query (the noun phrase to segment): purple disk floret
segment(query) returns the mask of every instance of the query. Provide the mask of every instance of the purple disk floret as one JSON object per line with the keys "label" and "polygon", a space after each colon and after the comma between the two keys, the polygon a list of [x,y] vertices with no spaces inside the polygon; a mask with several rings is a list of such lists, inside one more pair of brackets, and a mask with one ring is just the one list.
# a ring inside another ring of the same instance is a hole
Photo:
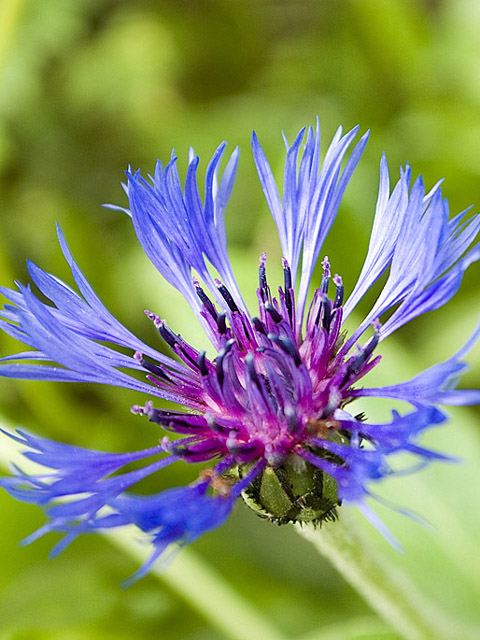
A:
{"label": "purple disk floret", "polygon": [[[367,503],[371,484],[394,474],[389,457],[404,452],[417,456],[421,464],[448,457],[420,446],[418,438],[423,430],[446,421],[439,404],[466,405],[480,402],[480,391],[455,389],[459,376],[467,368],[462,358],[478,338],[480,327],[454,357],[398,384],[366,389],[363,378],[380,363],[379,346],[383,339],[420,314],[439,308],[456,293],[466,268],[480,257],[480,245],[471,246],[480,229],[480,217],[460,213],[451,220],[438,183],[428,194],[420,177],[412,184],[408,165],[391,191],[386,157],[380,163],[380,186],[369,248],[357,283],[345,301],[342,277],[332,273],[328,257],[322,261],[323,273],[313,293],[309,293],[322,245],[335,219],[344,192],[367,143],[367,132],[350,152],[358,127],[344,135],[339,128],[320,163],[320,130],[302,130],[287,149],[282,199],[262,148],[254,133],[252,147],[261,185],[278,230],[283,256],[283,283],[273,292],[267,281],[265,253],[261,256],[258,274],[258,311],[253,317],[240,294],[228,257],[223,215],[233,185],[239,154],[235,149],[220,179],[218,167],[226,145],[219,146],[207,168],[203,200],[197,185],[198,158],[192,154],[183,188],[178,175],[175,155],[165,168],[159,161],[150,180],[128,170],[125,188],[129,201],[128,214],[145,253],[161,273],[189,301],[213,346],[213,356],[190,345],[153,311],[145,312],[172,353],[169,357],[141,342],[108,312],[76,264],[60,230],[59,240],[79,292],[29,262],[29,273],[42,298],[23,285],[1,291],[9,301],[2,312],[1,329],[32,349],[0,360],[0,376],[75,382],[97,382],[131,389],[150,396],[146,403],[131,408],[162,428],[159,443],[146,450],[125,454],[103,453],[54,442],[22,432],[9,435],[25,448],[25,457],[45,468],[33,475],[14,467],[14,476],[0,480],[0,485],[16,498],[43,506],[50,521],[27,541],[51,531],[63,533],[57,552],[80,534],[133,524],[150,536],[154,547],[150,559],[133,577],[141,577],[174,544],[182,546],[224,523],[239,495],[249,496],[267,471],[300,473],[304,469],[334,483],[335,506],[345,502],[357,505],[376,525],[377,519]],[[195,483],[142,497],[128,491],[144,478],[177,461],[204,465]],[[376,425],[348,410],[360,396],[389,397],[411,405],[403,416],[394,411],[390,422]],[[389,274],[370,312],[348,338],[344,323],[368,290],[387,269]],[[177,403],[178,409],[162,408],[155,399]],[[122,470],[132,462],[144,464],[134,472]]]}

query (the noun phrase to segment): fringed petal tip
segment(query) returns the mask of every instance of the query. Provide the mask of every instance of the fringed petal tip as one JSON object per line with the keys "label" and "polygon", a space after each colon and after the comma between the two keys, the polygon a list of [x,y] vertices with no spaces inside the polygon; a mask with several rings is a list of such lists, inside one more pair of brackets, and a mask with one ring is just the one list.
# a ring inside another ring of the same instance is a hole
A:
{"label": "fringed petal tip", "polygon": [[[21,431],[11,433],[2,429],[4,434],[27,448],[22,455],[49,469],[41,474],[29,475],[14,467],[15,476],[0,479],[0,486],[17,499],[43,507],[50,521],[23,540],[22,545],[30,544],[49,532],[63,533],[64,537],[52,548],[51,557],[58,555],[79,535],[133,524],[148,535],[154,547],[151,557],[125,584],[130,584],[146,574],[156,560],[175,545],[183,546],[222,524],[230,513],[241,489],[219,496],[208,495],[210,480],[206,479],[194,485],[169,489],[152,496],[142,496],[126,493],[128,489],[146,477],[177,460],[175,456],[156,459],[163,451],[160,445],[146,450],[124,454],[105,453],[62,444]],[[155,460],[138,470],[121,472],[122,466],[151,457]],[[231,463],[226,459],[218,469],[228,468]],[[171,554],[162,558],[164,565]]]}

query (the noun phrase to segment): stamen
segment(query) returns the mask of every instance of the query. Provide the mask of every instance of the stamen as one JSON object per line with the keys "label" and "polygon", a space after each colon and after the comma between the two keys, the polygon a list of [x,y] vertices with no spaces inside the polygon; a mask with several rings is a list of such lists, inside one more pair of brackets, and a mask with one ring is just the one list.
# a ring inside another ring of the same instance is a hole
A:
{"label": "stamen", "polygon": [[280,323],[283,319],[283,318],[279,312],[270,304],[265,304],[265,309],[269,314],[274,322],[276,324]]}
{"label": "stamen", "polygon": [[170,347],[174,348],[176,344],[179,344],[178,336],[166,325],[164,321],[158,321],[160,322],[155,321],[155,324],[160,334],[163,339]]}
{"label": "stamen", "polygon": [[289,433],[293,434],[298,432],[300,428],[296,413],[292,407],[288,405],[284,410],[284,415],[286,419]]}
{"label": "stamen", "polygon": [[[321,318],[325,316],[325,309],[326,303],[329,303],[329,299],[325,293],[321,292],[319,296],[320,300],[320,303],[318,309],[317,315],[315,321],[315,325],[319,325]],[[323,311],[323,316],[322,314]]]}
{"label": "stamen", "polygon": [[321,292],[328,295],[328,291],[330,279],[330,265],[329,260],[327,255],[322,262],[322,266],[324,270],[320,287]]}
{"label": "stamen", "polygon": [[269,339],[280,347],[286,354],[291,356],[294,360],[296,366],[298,367],[302,362],[300,355],[296,346],[290,339],[284,336],[279,336],[271,333],[267,335]]}
{"label": "stamen", "polygon": [[259,382],[257,374],[254,365],[254,357],[253,353],[250,352],[246,354],[245,359],[245,363],[247,367],[248,372],[253,382],[258,385]]}
{"label": "stamen", "polygon": [[166,373],[162,368],[152,363],[142,359],[141,363],[143,367],[151,373],[160,378],[168,382],[172,382],[172,380]]}
{"label": "stamen", "polygon": [[282,258],[282,262],[284,274],[284,285],[286,295],[287,293],[292,287],[292,281],[291,270],[287,261],[286,258]]}
{"label": "stamen", "polygon": [[266,289],[268,285],[266,277],[266,263],[267,257],[266,253],[263,253],[260,258],[259,273],[259,286],[260,290]]}
{"label": "stamen", "polygon": [[208,370],[206,364],[206,353],[207,352],[203,351],[199,353],[197,362],[198,366],[198,370],[199,369],[202,376],[207,376],[208,374]]}
{"label": "stamen", "polygon": [[344,293],[344,288],[342,278],[338,274],[334,274],[333,281],[336,287],[336,293],[334,302],[333,307],[335,309],[341,307],[343,303]]}
{"label": "stamen", "polygon": [[215,321],[217,320],[218,314],[216,309],[213,303],[199,284],[198,280],[194,279],[193,282],[198,296],[205,307]]}
{"label": "stamen", "polygon": [[134,359],[138,361],[144,369],[148,370],[149,372],[166,381],[172,382],[172,379],[168,376],[166,372],[162,367],[148,361],[144,359],[143,354],[137,351],[134,355]]}
{"label": "stamen", "polygon": [[253,317],[252,320],[254,327],[257,332],[262,334],[266,336],[267,332],[264,325],[258,317]]}
{"label": "stamen", "polygon": [[143,407],[139,405],[135,405],[131,406],[130,410],[132,414],[137,415],[141,415],[141,416],[145,415],[150,416],[153,410],[153,404],[151,401],[147,401]]}
{"label": "stamen", "polygon": [[226,312],[221,312],[216,319],[218,329],[219,333],[223,335],[226,334],[227,329],[226,322]]}
{"label": "stamen", "polygon": [[351,358],[349,365],[348,363],[347,371],[341,384],[341,386],[345,384],[352,375],[357,375],[376,347],[379,341],[379,331],[377,330],[373,336],[368,341],[364,347],[363,347],[358,355]]}
{"label": "stamen", "polygon": [[285,303],[290,321],[290,325],[293,323],[293,304],[292,299],[293,295],[292,286],[292,277],[290,268],[286,259],[282,257],[282,261],[284,273],[285,302]]}
{"label": "stamen", "polygon": [[219,279],[215,279],[215,283],[220,293],[224,299],[228,306],[232,312],[237,312],[238,308],[231,294],[225,286]]}
{"label": "stamen", "polygon": [[226,343],[223,349],[218,356],[216,360],[216,368],[217,376],[220,386],[223,387],[224,377],[225,377],[223,369],[223,363],[226,356],[230,351],[235,341],[234,339],[229,339]]}

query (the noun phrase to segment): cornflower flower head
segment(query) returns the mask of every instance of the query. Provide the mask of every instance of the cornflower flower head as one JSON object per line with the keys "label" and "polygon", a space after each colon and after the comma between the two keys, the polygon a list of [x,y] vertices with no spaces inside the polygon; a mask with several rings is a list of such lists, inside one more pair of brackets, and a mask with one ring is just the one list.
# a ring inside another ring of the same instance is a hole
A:
{"label": "cornflower flower head", "polygon": [[[480,258],[480,243],[470,248],[480,229],[480,215],[467,218],[465,211],[451,219],[438,182],[428,194],[420,177],[412,183],[410,166],[400,170],[400,178],[391,190],[386,157],[381,158],[379,191],[369,248],[357,282],[345,302],[342,278],[333,272],[328,258],[322,259],[323,274],[310,295],[315,266],[349,181],[367,144],[368,132],[353,146],[359,127],[345,134],[339,127],[321,163],[319,123],[315,129],[301,130],[291,145],[286,141],[283,198],[279,194],[273,174],[255,133],[252,138],[253,155],[263,191],[278,231],[283,257],[283,284],[274,292],[267,281],[266,254],[260,256],[256,316],[248,310],[237,285],[228,256],[223,216],[236,174],[239,150],[235,148],[220,178],[218,168],[226,143],[219,145],[206,170],[203,200],[197,187],[198,158],[191,152],[183,188],[173,156],[165,167],[158,161],[153,177],[129,170],[124,188],[130,205],[122,210],[130,217],[140,244],[161,275],[186,298],[215,349],[214,358],[190,345],[153,311],[144,312],[170,350],[170,357],[141,342],[108,312],[74,260],[60,229],[58,235],[62,251],[71,269],[78,292],[29,261],[30,278],[50,304],[45,303],[27,286],[17,283],[17,290],[0,289],[9,302],[2,312],[1,329],[33,349],[1,359],[0,376],[38,380],[100,383],[131,389],[148,396],[146,403],[131,410],[179,437],[164,436],[150,448],[132,453],[107,453],[61,444],[21,431],[9,435],[27,448],[23,455],[48,469],[44,474],[29,475],[14,467],[14,476],[0,480],[0,485],[16,498],[45,507],[49,522],[26,540],[30,541],[51,530],[66,534],[53,550],[57,553],[80,534],[133,524],[150,536],[154,552],[133,578],[141,577],[166,550],[185,545],[224,523],[240,495],[259,515],[278,523],[333,520],[342,502],[355,504],[385,535],[389,535],[367,502],[373,483],[393,474],[390,457],[403,451],[417,456],[421,464],[448,457],[417,444],[420,432],[447,419],[437,405],[466,405],[480,402],[480,391],[455,389],[460,374],[468,367],[462,360],[479,335],[480,327],[456,354],[407,381],[390,386],[367,388],[363,378],[380,362],[380,342],[409,321],[446,303],[457,291],[467,266]],[[128,491],[142,479],[178,461],[203,464],[195,483],[146,496]],[[390,422],[375,424],[349,410],[356,398],[372,396],[402,400],[411,406],[402,416],[394,410]],[[371,311],[349,337],[343,325],[368,290],[387,269],[388,277]],[[156,407],[156,399],[177,403],[178,409]],[[134,461],[144,465],[132,471],[124,468]]]}

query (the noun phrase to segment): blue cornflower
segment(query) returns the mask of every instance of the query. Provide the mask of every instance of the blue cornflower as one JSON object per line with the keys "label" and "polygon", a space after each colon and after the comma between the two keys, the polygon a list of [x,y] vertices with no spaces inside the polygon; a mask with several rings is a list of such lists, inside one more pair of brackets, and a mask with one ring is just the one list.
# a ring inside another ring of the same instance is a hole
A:
{"label": "blue cornflower", "polygon": [[[480,257],[480,243],[470,248],[480,229],[480,215],[467,218],[465,211],[451,219],[438,182],[428,194],[420,177],[412,183],[410,166],[400,170],[400,179],[391,190],[386,157],[381,158],[379,191],[369,249],[357,282],[345,303],[342,277],[332,274],[328,258],[323,259],[323,277],[311,296],[310,286],[322,245],[335,219],[343,194],[367,143],[368,132],[351,148],[359,127],[344,135],[339,127],[321,163],[319,125],[301,132],[287,148],[282,199],[255,132],[252,139],[253,154],[264,195],[277,227],[283,255],[284,284],[273,294],[266,279],[266,254],[260,256],[257,315],[252,317],[240,293],[229,261],[223,216],[236,174],[239,150],[235,148],[218,182],[218,166],[226,145],[222,142],[207,167],[203,201],[197,185],[198,158],[191,154],[183,189],[177,172],[175,155],[165,167],[158,161],[152,178],[127,170],[128,208],[121,209],[130,217],[142,248],[164,278],[181,292],[196,314],[214,348],[214,358],[194,348],[153,312],[145,311],[172,352],[171,358],[140,341],[108,312],[76,264],[59,228],[59,241],[79,292],[30,262],[28,268],[33,283],[52,304],[46,304],[27,287],[17,283],[17,290],[0,289],[7,299],[1,329],[34,349],[1,359],[1,376],[29,379],[101,383],[127,388],[150,396],[146,403],[131,410],[181,437],[172,440],[165,436],[151,448],[133,453],[104,453],[58,443],[20,431],[9,435],[27,448],[23,455],[46,468],[46,472],[31,476],[15,467],[14,476],[0,480],[0,485],[16,498],[43,506],[50,521],[28,540],[52,530],[66,534],[55,550],[59,551],[78,535],[133,523],[152,538],[153,554],[135,577],[142,575],[173,544],[184,545],[224,523],[239,496],[260,515],[278,523],[332,520],[341,502],[356,504],[377,527],[379,521],[366,503],[372,483],[394,474],[389,457],[403,451],[414,455],[423,463],[447,457],[417,444],[420,432],[447,419],[437,405],[464,405],[480,403],[480,391],[455,389],[458,378],[466,368],[463,358],[480,334],[480,326],[456,355],[400,384],[374,388],[364,387],[363,377],[380,363],[380,342],[413,318],[444,305],[457,292],[465,269]],[[196,482],[148,496],[137,495],[128,491],[146,476],[178,461],[203,464]],[[386,397],[407,402],[411,408],[402,416],[394,410],[390,423],[375,424],[349,410],[357,397]],[[368,290],[388,268],[389,275],[373,308],[348,338],[343,324]],[[155,407],[153,398],[177,403],[178,409]],[[144,464],[135,470],[124,470],[131,462]]]}

